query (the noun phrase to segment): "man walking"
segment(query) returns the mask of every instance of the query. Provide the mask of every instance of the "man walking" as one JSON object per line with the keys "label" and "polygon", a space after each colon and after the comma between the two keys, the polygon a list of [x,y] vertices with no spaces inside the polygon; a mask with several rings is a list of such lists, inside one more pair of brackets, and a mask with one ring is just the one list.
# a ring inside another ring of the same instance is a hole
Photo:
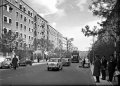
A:
{"label": "man walking", "polygon": [[16,69],[18,65],[18,59],[15,54],[14,57],[12,60],[12,64],[14,69],[16,70]]}

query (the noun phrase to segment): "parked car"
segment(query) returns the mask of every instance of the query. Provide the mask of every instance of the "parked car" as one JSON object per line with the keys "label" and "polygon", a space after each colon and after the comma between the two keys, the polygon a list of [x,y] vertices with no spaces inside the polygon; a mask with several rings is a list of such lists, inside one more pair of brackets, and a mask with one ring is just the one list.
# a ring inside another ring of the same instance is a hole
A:
{"label": "parked car", "polygon": [[71,64],[71,58],[62,58],[63,66],[70,66]]}
{"label": "parked car", "polygon": [[61,69],[63,68],[62,59],[60,58],[50,58],[47,63],[47,67],[48,71],[51,69],[63,70]]}
{"label": "parked car", "polygon": [[12,58],[10,57],[2,58],[4,57],[1,58],[0,56],[0,68],[11,68],[12,66]]}
{"label": "parked car", "polygon": [[19,64],[18,62],[19,66],[25,66],[29,65],[32,66],[32,61],[30,59],[22,58],[23,59],[19,60]]}

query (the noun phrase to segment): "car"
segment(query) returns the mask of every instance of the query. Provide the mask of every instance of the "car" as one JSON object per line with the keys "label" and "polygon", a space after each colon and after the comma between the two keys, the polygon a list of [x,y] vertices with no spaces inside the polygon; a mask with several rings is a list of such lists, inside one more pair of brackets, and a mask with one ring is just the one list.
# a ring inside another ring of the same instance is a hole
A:
{"label": "car", "polygon": [[29,65],[32,66],[32,61],[30,59],[22,58],[23,59],[19,60],[19,64],[18,62],[19,66],[25,66]]}
{"label": "car", "polygon": [[12,66],[12,58],[11,57],[7,57],[5,58],[0,58],[0,68],[11,68]]}
{"label": "car", "polygon": [[69,58],[62,58],[63,67],[64,66],[70,66],[71,64],[71,59]]}
{"label": "car", "polygon": [[90,62],[88,58],[85,58],[85,67],[90,67]]}
{"label": "car", "polygon": [[63,67],[62,60],[61,58],[50,58],[47,63],[47,68],[48,72],[51,68],[51,71],[53,69],[62,70]]}

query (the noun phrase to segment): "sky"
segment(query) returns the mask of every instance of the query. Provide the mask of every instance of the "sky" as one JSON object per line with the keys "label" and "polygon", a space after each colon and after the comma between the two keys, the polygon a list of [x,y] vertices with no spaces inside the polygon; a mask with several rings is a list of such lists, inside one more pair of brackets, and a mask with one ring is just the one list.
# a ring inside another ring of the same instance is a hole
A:
{"label": "sky", "polygon": [[81,51],[87,51],[91,47],[92,41],[92,37],[85,37],[81,30],[85,25],[88,25],[92,27],[95,25],[97,25],[97,22],[101,20],[97,17],[92,15],[92,13],[88,8],[88,7],[91,3],[91,0],[22,0],[25,2],[30,6],[39,14],[45,19],[49,22],[49,24],[62,34],[63,36],[69,38],[67,39],[74,38],[74,41],[72,41],[73,45],[77,47]]}

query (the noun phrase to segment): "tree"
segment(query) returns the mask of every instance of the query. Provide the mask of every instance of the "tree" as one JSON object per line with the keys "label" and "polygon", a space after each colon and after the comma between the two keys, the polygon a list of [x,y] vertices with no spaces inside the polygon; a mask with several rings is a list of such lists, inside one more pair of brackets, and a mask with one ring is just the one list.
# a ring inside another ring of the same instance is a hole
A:
{"label": "tree", "polygon": [[15,41],[17,37],[16,33],[11,31],[10,29],[9,32],[5,31],[4,30],[4,35],[3,33],[1,38],[0,36],[0,47],[1,53],[2,51],[5,55],[7,51],[9,53],[13,51],[13,48],[14,50],[16,46]]}
{"label": "tree", "polygon": [[93,15],[101,17],[106,18],[110,15],[111,12],[114,7],[115,4],[117,0],[92,0],[92,3],[89,7],[90,10],[92,11]]}

